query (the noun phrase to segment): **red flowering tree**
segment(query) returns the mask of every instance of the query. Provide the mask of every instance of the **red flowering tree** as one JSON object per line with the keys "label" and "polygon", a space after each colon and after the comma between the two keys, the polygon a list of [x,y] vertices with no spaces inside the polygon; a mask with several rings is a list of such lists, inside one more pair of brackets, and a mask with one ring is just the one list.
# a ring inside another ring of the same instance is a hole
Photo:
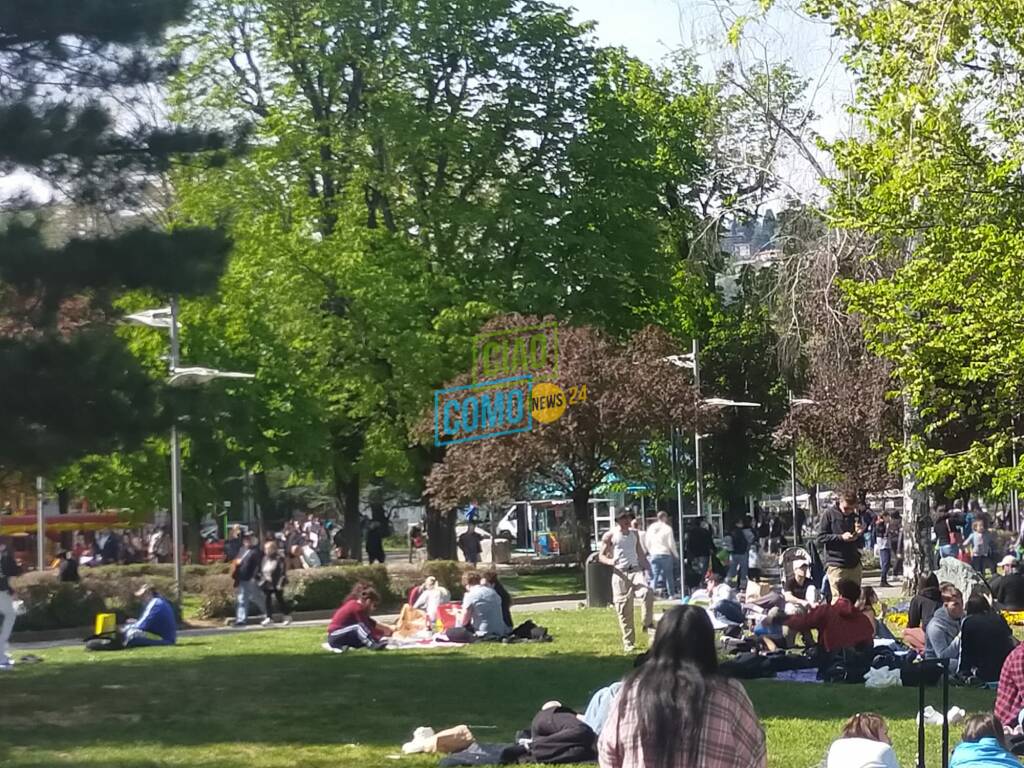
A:
{"label": "red flowering tree", "polygon": [[[643,443],[655,436],[664,436],[672,426],[692,429],[696,397],[689,374],[662,359],[679,352],[679,346],[664,331],[650,326],[620,343],[592,327],[558,326],[559,361],[556,382],[567,394],[576,387],[576,402],[569,404],[564,414],[552,424],[535,423],[531,431],[448,446],[443,461],[436,465],[428,478],[427,493],[435,507],[450,509],[473,499],[502,499],[515,497],[530,485],[549,488],[572,499],[579,542],[588,541],[591,534],[589,499],[594,489],[639,456]],[[509,329],[536,325],[536,319],[514,316],[493,321],[490,326]]]}

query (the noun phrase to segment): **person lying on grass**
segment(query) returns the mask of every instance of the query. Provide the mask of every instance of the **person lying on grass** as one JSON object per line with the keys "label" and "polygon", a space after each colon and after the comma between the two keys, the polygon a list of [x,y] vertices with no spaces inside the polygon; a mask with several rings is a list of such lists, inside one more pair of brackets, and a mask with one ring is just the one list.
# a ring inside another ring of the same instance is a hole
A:
{"label": "person lying on grass", "polygon": [[1020,763],[1016,757],[1008,751],[1002,722],[993,714],[971,715],[965,722],[962,742],[954,749],[948,768],[1020,768]]}
{"label": "person lying on grass", "polygon": [[873,713],[857,713],[844,724],[840,738],[831,744],[828,752],[825,768],[898,768],[898,762],[892,748],[886,721],[880,715]]}
{"label": "person lying on grass", "polygon": [[371,613],[376,610],[380,602],[379,594],[373,587],[365,582],[357,582],[347,598],[334,614],[328,628],[327,642],[322,645],[327,650],[340,652],[350,648],[369,648],[373,650],[383,650],[386,646],[386,638],[392,634],[391,628],[379,624],[371,618]]}

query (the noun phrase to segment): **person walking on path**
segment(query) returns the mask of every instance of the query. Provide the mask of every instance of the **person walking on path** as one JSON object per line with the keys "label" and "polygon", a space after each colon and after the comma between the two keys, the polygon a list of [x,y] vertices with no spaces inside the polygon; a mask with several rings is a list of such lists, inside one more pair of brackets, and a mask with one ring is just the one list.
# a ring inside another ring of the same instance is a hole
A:
{"label": "person walking on path", "polygon": [[643,602],[642,627],[650,633],[654,628],[653,612],[654,596],[646,581],[648,564],[639,533],[630,527],[631,513],[623,508],[616,517],[616,527],[604,534],[598,560],[613,567],[611,581],[613,601],[622,633],[625,653],[632,653],[635,649],[635,631],[634,598],[639,597]]}
{"label": "person walking on path", "polygon": [[283,590],[287,580],[287,570],[286,559],[278,550],[276,542],[268,540],[264,545],[264,553],[260,569],[259,585],[264,595],[266,607],[266,615],[262,622],[263,627],[273,623],[273,602],[276,598],[278,607],[283,615],[283,624],[288,626],[292,621],[290,608],[283,595]]}
{"label": "person walking on path", "polygon": [[747,521],[744,517],[735,523],[734,528],[726,539],[726,545],[730,552],[729,559],[729,568],[725,579],[728,583],[736,576],[736,589],[743,590],[748,580],[749,554],[751,546],[751,540],[747,533]]}
{"label": "person walking on path", "polygon": [[258,602],[260,593],[256,580],[260,573],[262,556],[253,539],[252,534],[245,534],[243,538],[243,545],[239,558],[232,563],[233,578],[236,588],[236,597],[237,601],[235,626],[244,626],[247,621],[250,602]]}
{"label": "person walking on path", "polygon": [[458,545],[463,553],[467,563],[475,567],[480,562],[482,550],[482,543],[483,537],[476,530],[476,526],[474,522],[469,522],[467,526],[467,530],[458,537]]}
{"label": "person walking on path", "polygon": [[9,548],[0,542],[0,670],[10,669],[14,663],[7,653],[7,645],[12,632],[16,618],[16,612],[14,604],[14,591],[10,581],[21,572]]}
{"label": "person walking on path", "polygon": [[844,493],[841,497],[838,505],[825,512],[817,542],[825,551],[826,572],[833,601],[837,599],[839,594],[837,587],[838,582],[843,579],[855,582],[859,589],[862,581],[861,549],[864,545],[864,533],[862,524],[858,516],[857,497],[852,493]]}
{"label": "person walking on path", "polygon": [[378,562],[385,565],[386,559],[384,546],[383,542],[384,538],[384,526],[377,520],[371,520],[368,525],[365,539],[368,561],[369,565]]}
{"label": "person walking on path", "polygon": [[668,521],[668,516],[666,512],[660,511],[657,516],[657,520],[648,527],[645,539],[646,549],[650,560],[651,574],[650,587],[656,590],[659,579],[663,580],[667,597],[671,598],[678,594],[675,585],[676,562],[679,556],[673,530]]}

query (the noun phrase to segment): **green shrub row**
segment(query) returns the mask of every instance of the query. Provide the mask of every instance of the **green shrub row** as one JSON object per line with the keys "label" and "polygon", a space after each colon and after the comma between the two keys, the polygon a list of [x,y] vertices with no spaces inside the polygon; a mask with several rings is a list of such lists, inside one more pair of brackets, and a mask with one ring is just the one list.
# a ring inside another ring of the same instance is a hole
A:
{"label": "green shrub row", "polygon": [[[130,566],[109,566],[81,570],[81,582],[74,584],[59,583],[54,572],[31,572],[13,580],[19,598],[26,602],[26,613],[17,619],[16,630],[42,630],[92,626],[96,613],[112,612],[117,614],[119,623],[129,616],[139,616],[143,607],[134,594],[143,584],[149,584],[173,600],[173,567],[169,565],[142,564]],[[341,565],[289,572],[285,595],[295,611],[329,610],[338,607],[359,580],[373,585],[381,595],[385,607],[395,607],[404,601],[410,589],[431,574],[458,599],[462,597],[461,575],[463,567],[453,561],[429,561],[419,570],[389,574],[384,566]],[[199,617],[207,620],[233,616],[235,608],[235,588],[225,563],[209,566],[188,566],[185,570],[184,587],[186,593],[200,595]]]}

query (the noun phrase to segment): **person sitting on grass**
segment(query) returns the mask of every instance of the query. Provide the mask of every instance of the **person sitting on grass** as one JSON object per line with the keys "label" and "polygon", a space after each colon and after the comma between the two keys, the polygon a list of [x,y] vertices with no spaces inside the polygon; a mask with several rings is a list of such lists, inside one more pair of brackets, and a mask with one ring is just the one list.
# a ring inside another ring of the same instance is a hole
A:
{"label": "person sitting on grass", "polygon": [[1007,554],[999,563],[1000,575],[991,581],[990,585],[992,594],[1000,608],[1011,611],[1024,611],[1024,575],[1018,571],[1018,559],[1011,554]]}
{"label": "person sitting on grass", "polygon": [[795,632],[806,632],[812,629],[818,630],[818,643],[828,655],[846,648],[871,647],[874,637],[874,630],[869,618],[855,606],[860,597],[860,587],[856,581],[844,578],[837,581],[838,597],[833,604],[821,603],[806,613],[783,617],[783,623]]}
{"label": "person sitting on grass", "polygon": [[511,628],[515,626],[511,613],[512,598],[506,588],[499,580],[496,569],[492,568],[481,571],[481,583],[494,589],[500,598],[501,604],[502,617],[505,624]]}
{"label": "person sitting on grass", "polygon": [[875,639],[894,640],[893,636],[883,619],[883,607],[874,587],[862,587],[861,593],[856,605],[868,618],[872,625]]}
{"label": "person sitting on grass", "polygon": [[858,713],[851,717],[844,725],[839,739],[832,743],[828,752],[825,768],[898,768],[898,762],[892,748],[886,721],[880,715],[873,713]]}
{"label": "person sitting on grass", "polygon": [[437,621],[439,605],[450,601],[450,594],[449,590],[438,584],[436,577],[428,576],[416,593],[411,607],[424,611],[431,625]]}
{"label": "person sitting on grass", "polygon": [[949,659],[949,672],[957,673],[960,651],[960,636],[961,622],[964,617],[964,606],[962,592],[951,583],[943,583],[940,588],[943,603],[941,607],[935,611],[925,630],[926,640],[925,659]]}
{"label": "person sitting on grass", "polygon": [[959,669],[962,676],[975,678],[979,681],[988,683],[998,681],[1005,661],[1016,645],[1011,629],[1002,615],[994,611],[986,598],[980,594],[973,594],[964,608],[966,614],[961,626]]}
{"label": "person sitting on grass", "polygon": [[739,682],[720,676],[713,625],[706,612],[697,606],[679,605],[667,612],[657,626],[652,647],[645,662],[627,676],[609,708],[598,742],[599,763],[602,768],[725,768],[729,766],[756,768],[766,766],[766,747],[764,731],[743,686]]}
{"label": "person sitting on grass", "polygon": [[502,613],[501,599],[495,590],[482,582],[481,574],[476,571],[467,571],[463,576],[463,584],[466,590],[463,600],[462,624],[447,631],[446,635],[451,642],[465,643],[488,639],[500,639],[508,636],[513,628],[505,623]]}
{"label": "person sitting on grass", "polygon": [[1008,751],[1003,725],[999,718],[992,714],[981,714],[968,717],[964,723],[963,739],[953,751],[948,768],[1020,768],[1020,763],[1016,757]]}
{"label": "person sitting on grass", "polygon": [[355,585],[346,599],[333,615],[328,628],[327,642],[323,644],[324,649],[336,652],[342,652],[350,648],[368,648],[372,650],[382,650],[387,647],[385,638],[393,634],[391,629],[374,621],[370,614],[378,608],[380,601],[379,595],[373,587],[365,582],[360,581]]}
{"label": "person sitting on grass", "polygon": [[127,648],[136,647],[176,645],[177,623],[173,606],[151,586],[146,584],[135,593],[136,597],[142,598],[145,602],[144,610],[138,620],[130,620],[124,632],[124,646]]}

